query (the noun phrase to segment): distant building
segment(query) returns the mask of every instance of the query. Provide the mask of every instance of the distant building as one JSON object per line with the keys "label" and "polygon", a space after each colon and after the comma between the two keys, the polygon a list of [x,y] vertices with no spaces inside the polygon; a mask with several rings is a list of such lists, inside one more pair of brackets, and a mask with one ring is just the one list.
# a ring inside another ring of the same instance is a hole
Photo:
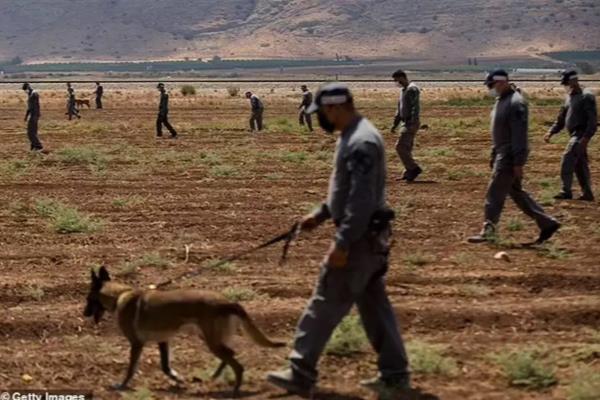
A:
{"label": "distant building", "polygon": [[517,68],[513,70],[513,73],[518,74],[537,74],[558,75],[564,70],[562,69],[554,69],[534,68]]}

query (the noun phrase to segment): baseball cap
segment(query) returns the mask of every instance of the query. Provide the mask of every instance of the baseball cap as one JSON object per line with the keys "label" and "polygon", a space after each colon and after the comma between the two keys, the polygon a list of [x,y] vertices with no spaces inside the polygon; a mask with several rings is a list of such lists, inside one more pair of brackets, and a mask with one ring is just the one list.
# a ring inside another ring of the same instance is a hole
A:
{"label": "baseball cap", "polygon": [[313,113],[319,110],[320,107],[324,105],[336,105],[345,104],[352,101],[353,97],[351,92],[347,85],[339,82],[333,82],[320,87],[315,96],[313,103],[307,108],[306,113]]}
{"label": "baseball cap", "polygon": [[576,70],[570,69],[571,70],[566,70],[561,73],[561,84],[563,85],[567,85],[571,80],[578,79],[578,74]]}
{"label": "baseball cap", "polygon": [[489,87],[491,87],[495,82],[502,81],[508,81],[509,79],[508,73],[505,70],[501,69],[495,69],[487,74],[484,84],[485,85]]}

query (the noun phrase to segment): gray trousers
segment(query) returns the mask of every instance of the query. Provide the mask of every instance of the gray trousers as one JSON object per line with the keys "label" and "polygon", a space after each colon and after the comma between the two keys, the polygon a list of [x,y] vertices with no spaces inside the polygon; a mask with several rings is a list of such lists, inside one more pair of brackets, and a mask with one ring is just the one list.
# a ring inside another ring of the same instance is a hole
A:
{"label": "gray trousers", "polygon": [[486,220],[496,225],[498,224],[504,205],[507,196],[509,195],[520,210],[530,217],[535,220],[540,229],[545,229],[557,223],[553,218],[545,213],[541,206],[537,204],[533,198],[528,193],[523,190],[521,180],[515,177],[511,167],[506,167],[500,168],[496,165],[490,182],[488,188],[485,205],[485,216]]}
{"label": "gray trousers", "polygon": [[307,128],[308,126],[309,131],[313,132],[312,122],[312,118],[311,114],[307,114],[303,108],[299,113],[299,123],[302,127],[306,122]]}
{"label": "gray trousers", "polygon": [[38,118],[34,117],[30,117],[27,123],[27,132],[28,138],[30,142],[30,150],[39,150],[44,149],[38,137]]}
{"label": "gray trousers", "polygon": [[176,131],[170,123],[168,118],[168,114],[166,113],[162,113],[164,114],[159,113],[157,117],[156,124],[156,132],[158,137],[162,137],[162,129],[163,125],[165,126],[170,133],[172,137],[178,136]]}
{"label": "gray trousers", "polygon": [[263,129],[263,110],[253,110],[251,114],[250,121],[249,119],[250,129],[253,131],[257,130],[260,131]]}
{"label": "gray trousers", "polygon": [[406,171],[410,171],[414,170],[419,167],[413,157],[412,152],[413,150],[415,137],[419,129],[419,124],[412,126],[408,127],[403,124],[400,129],[400,136],[397,142],[395,147],[396,151],[404,166]]}
{"label": "gray trousers", "polygon": [[580,143],[580,139],[574,136],[570,140],[563,155],[561,165],[562,191],[571,195],[573,180],[573,175],[575,174],[581,187],[583,194],[587,194],[592,195],[591,178],[587,150],[582,147]]}
{"label": "gray trousers", "polygon": [[378,366],[383,378],[408,378],[409,374],[407,357],[394,312],[385,290],[384,276],[387,270],[388,233],[379,238],[363,239],[352,245],[349,255],[349,262],[346,267],[335,269],[322,265],[316,288],[310,301],[300,320],[295,337],[294,347],[290,359],[293,371],[309,382],[315,382],[318,378],[317,363],[335,328],[350,311],[353,305],[357,305],[363,325],[372,346],[379,356]]}

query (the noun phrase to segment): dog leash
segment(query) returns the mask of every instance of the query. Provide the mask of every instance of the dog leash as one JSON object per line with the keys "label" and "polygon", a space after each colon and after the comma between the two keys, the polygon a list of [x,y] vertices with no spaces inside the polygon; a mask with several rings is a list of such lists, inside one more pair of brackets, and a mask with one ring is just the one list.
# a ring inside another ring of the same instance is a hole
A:
{"label": "dog leash", "polygon": [[[300,225],[298,222],[293,225],[291,229],[259,245],[241,252],[232,256],[228,257],[210,265],[211,268],[215,268],[240,259],[250,254],[251,254],[280,242],[284,242],[282,253],[279,263],[279,265],[283,265],[287,259],[287,255],[291,244],[297,237],[300,232]],[[164,281],[156,285],[151,285],[150,288],[155,289],[161,288],[169,285],[178,280],[192,278],[201,274],[205,269],[198,269],[194,271],[183,273],[173,278]]]}

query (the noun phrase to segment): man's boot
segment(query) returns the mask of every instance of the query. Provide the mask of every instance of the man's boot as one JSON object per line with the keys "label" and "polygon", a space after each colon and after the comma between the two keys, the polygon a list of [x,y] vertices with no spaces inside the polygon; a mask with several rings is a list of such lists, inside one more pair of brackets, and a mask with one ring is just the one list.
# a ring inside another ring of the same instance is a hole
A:
{"label": "man's boot", "polygon": [[484,224],[483,230],[478,234],[470,237],[466,240],[470,243],[478,244],[479,243],[484,243],[493,241],[496,237],[496,231],[495,226],[489,221]]}
{"label": "man's boot", "polygon": [[301,377],[290,368],[284,370],[275,372],[271,372],[267,374],[267,381],[272,384],[280,388],[285,390],[289,393],[305,398],[311,399],[314,392],[314,383],[310,382],[306,379]]}
{"label": "man's boot", "polygon": [[553,199],[560,200],[570,200],[573,198],[572,193],[562,191],[553,197],[555,198]]}
{"label": "man's boot", "polygon": [[535,244],[539,245],[542,244],[548,240],[560,229],[561,225],[560,223],[556,222],[554,224],[544,229],[542,229],[538,238],[535,243]]}

